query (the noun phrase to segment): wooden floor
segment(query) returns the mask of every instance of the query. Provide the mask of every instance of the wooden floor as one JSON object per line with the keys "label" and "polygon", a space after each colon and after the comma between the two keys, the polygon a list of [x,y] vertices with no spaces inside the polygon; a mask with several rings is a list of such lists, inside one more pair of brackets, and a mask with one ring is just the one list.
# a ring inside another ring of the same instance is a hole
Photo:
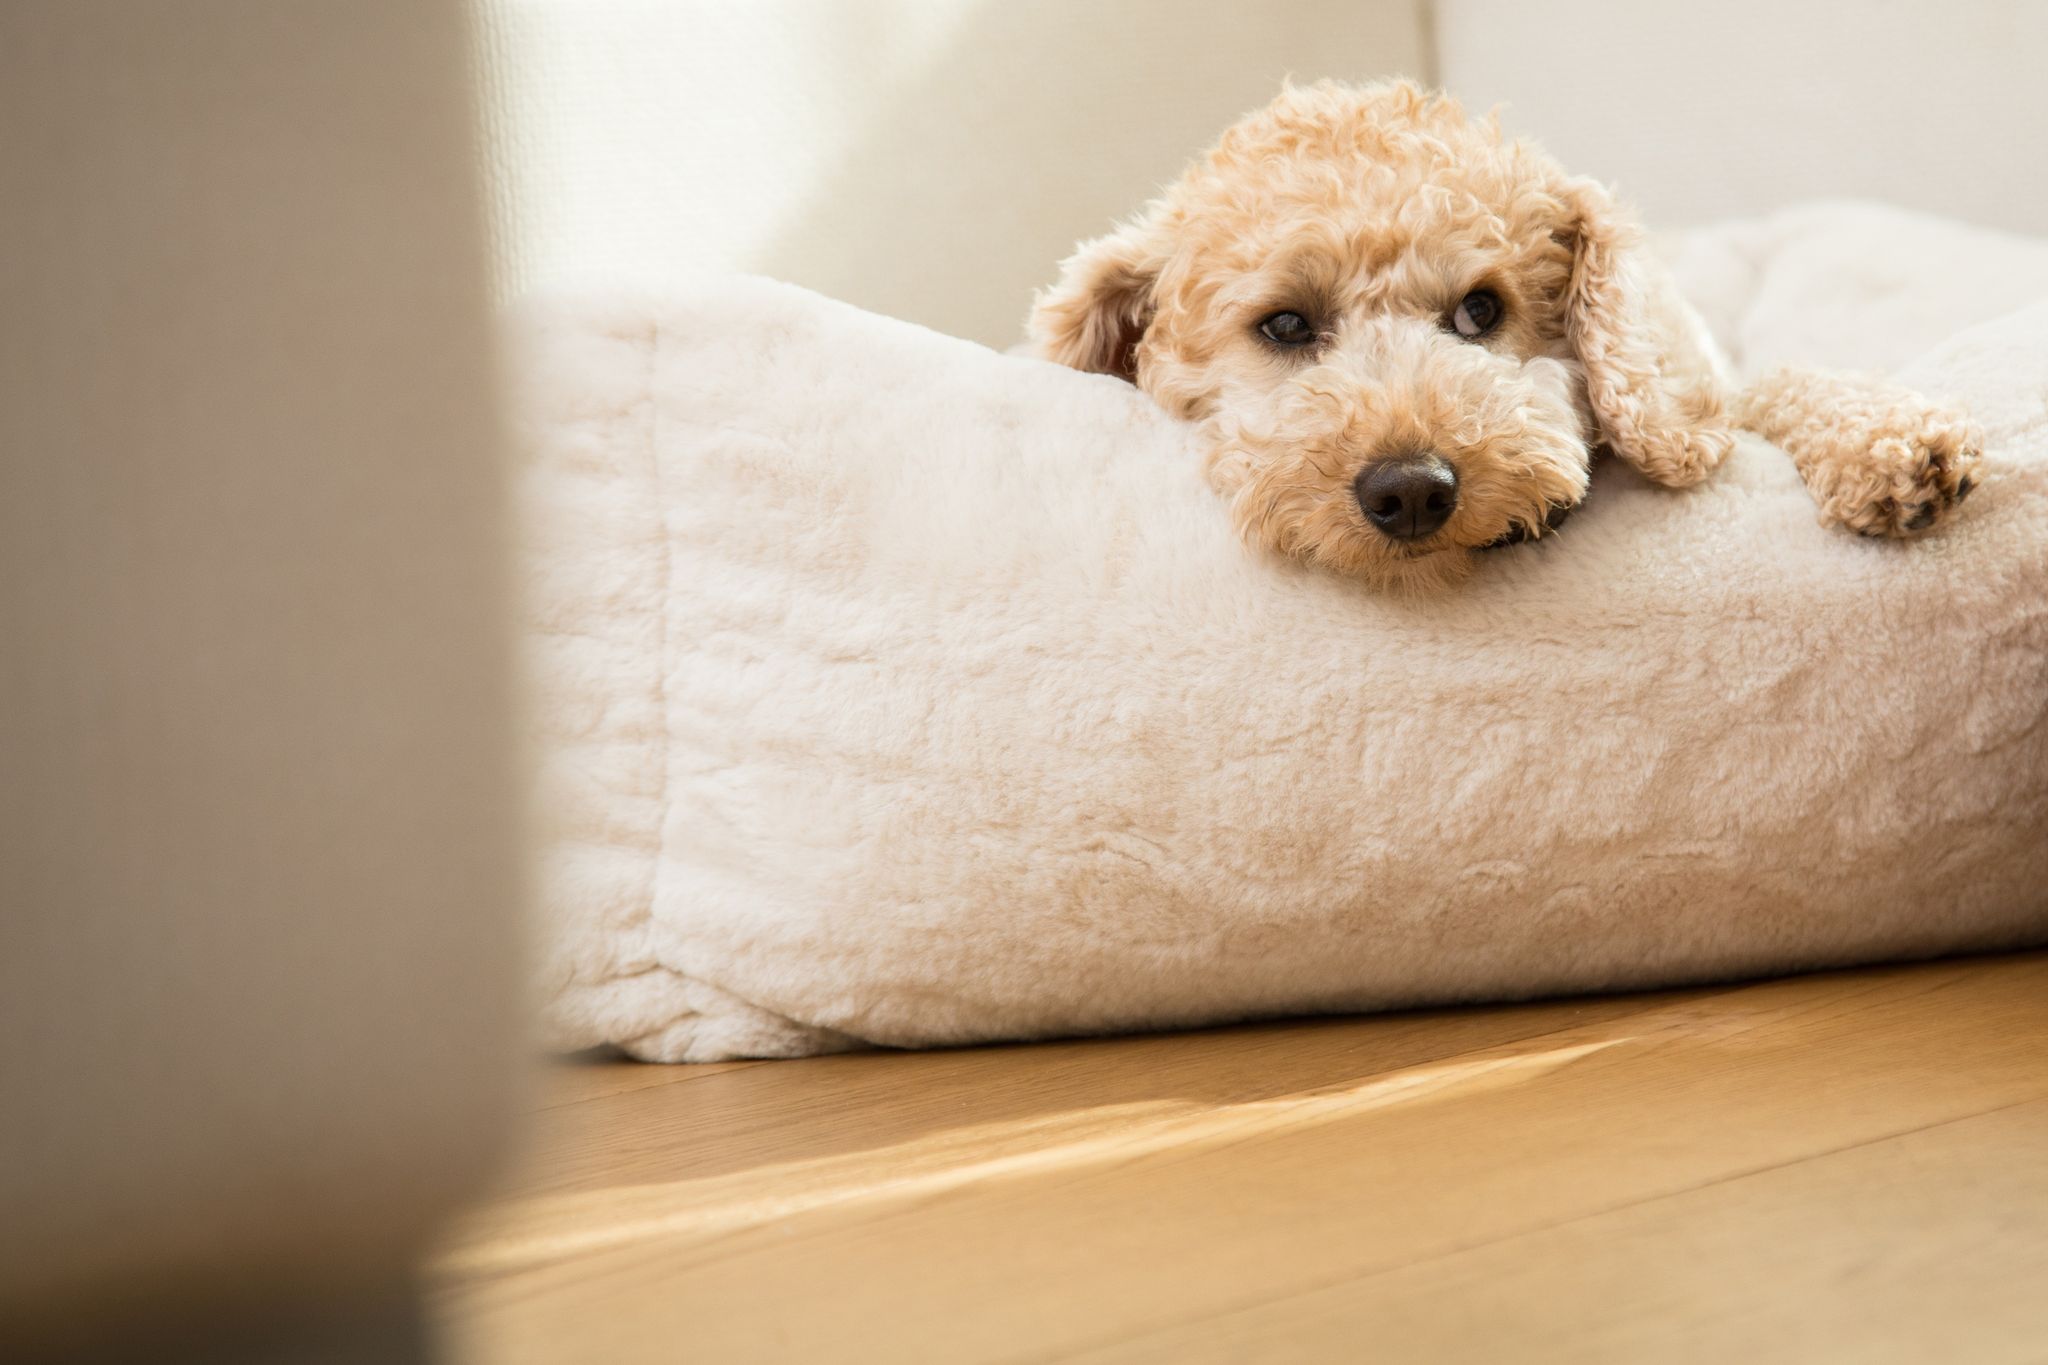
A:
{"label": "wooden floor", "polygon": [[604,1063],[556,1067],[546,1078],[531,1146],[503,1200],[475,1214],[438,1263],[436,1304],[457,1362],[1363,1361],[2048,1362],[2048,953],[1840,973],[1718,989],[1030,1046],[673,1068]]}

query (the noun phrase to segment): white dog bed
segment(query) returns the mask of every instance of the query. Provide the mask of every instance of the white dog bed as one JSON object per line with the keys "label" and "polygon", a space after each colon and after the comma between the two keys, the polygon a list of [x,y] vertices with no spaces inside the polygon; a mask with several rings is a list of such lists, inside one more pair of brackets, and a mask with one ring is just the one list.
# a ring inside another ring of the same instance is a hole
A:
{"label": "white dog bed", "polygon": [[1678,267],[1739,359],[1898,364],[1957,329],[1901,377],[1972,405],[1989,436],[1986,481],[1953,526],[1920,543],[1869,541],[1822,529],[1789,462],[1750,439],[1706,488],[1674,494],[1605,463],[1586,507],[1557,538],[1493,554],[1468,586],[1439,600],[1400,600],[1250,553],[1235,540],[1182,429],[1126,384],[1003,355],[770,282],[727,280],[670,303],[560,302],[530,314],[526,343],[530,622],[545,837],[542,954],[550,1042],[567,1048],[612,1041],[649,1060],[691,1060],[1024,1037],[1664,984],[2048,939],[2048,303],[2048,246],[1873,209],[1833,207],[1702,233],[1680,245]]}

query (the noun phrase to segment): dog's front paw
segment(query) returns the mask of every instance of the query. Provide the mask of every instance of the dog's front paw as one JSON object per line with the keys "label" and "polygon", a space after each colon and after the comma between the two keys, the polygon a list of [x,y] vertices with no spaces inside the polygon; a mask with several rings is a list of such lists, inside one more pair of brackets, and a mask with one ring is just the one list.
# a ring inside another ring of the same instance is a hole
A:
{"label": "dog's front paw", "polygon": [[1778,442],[1792,457],[1816,503],[1821,521],[1871,537],[1909,537],[1940,526],[1981,481],[1982,433],[1964,413],[1934,404],[1910,389],[1872,377],[1788,371],[1772,377],[1745,397],[1755,430]]}
{"label": "dog's front paw", "polygon": [[1802,470],[1824,520],[1871,537],[1909,537],[1937,528],[1969,495],[1980,480],[1982,437],[1965,417],[1943,409],[1927,408],[1922,412],[1894,414],[1896,420],[1849,437],[1831,450],[1809,458]]}

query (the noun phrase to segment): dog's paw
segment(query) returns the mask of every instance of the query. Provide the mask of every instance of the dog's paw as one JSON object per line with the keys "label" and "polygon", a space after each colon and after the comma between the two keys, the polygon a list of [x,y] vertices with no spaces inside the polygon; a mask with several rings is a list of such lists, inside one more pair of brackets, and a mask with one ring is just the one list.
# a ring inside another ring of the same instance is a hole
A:
{"label": "dog's paw", "polygon": [[1860,422],[1851,416],[1801,453],[1800,469],[1819,508],[1821,520],[1870,537],[1911,537],[1941,526],[1981,482],[1982,434],[1966,416],[1904,394],[1890,410],[1866,413]]}

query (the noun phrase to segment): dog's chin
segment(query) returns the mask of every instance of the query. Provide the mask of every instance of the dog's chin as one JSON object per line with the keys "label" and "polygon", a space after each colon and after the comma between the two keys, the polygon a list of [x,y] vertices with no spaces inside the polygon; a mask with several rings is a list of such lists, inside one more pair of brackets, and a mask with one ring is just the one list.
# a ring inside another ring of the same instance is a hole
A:
{"label": "dog's chin", "polygon": [[1435,549],[1406,551],[1388,559],[1364,575],[1378,590],[1395,595],[1422,596],[1444,592],[1456,588],[1470,576],[1477,562],[1470,547],[1448,545]]}
{"label": "dog's chin", "polygon": [[1438,536],[1421,542],[1394,542],[1366,530],[1325,543],[1300,547],[1301,557],[1320,567],[1360,581],[1380,591],[1405,595],[1422,595],[1454,589],[1470,575],[1476,562],[1473,548]]}

